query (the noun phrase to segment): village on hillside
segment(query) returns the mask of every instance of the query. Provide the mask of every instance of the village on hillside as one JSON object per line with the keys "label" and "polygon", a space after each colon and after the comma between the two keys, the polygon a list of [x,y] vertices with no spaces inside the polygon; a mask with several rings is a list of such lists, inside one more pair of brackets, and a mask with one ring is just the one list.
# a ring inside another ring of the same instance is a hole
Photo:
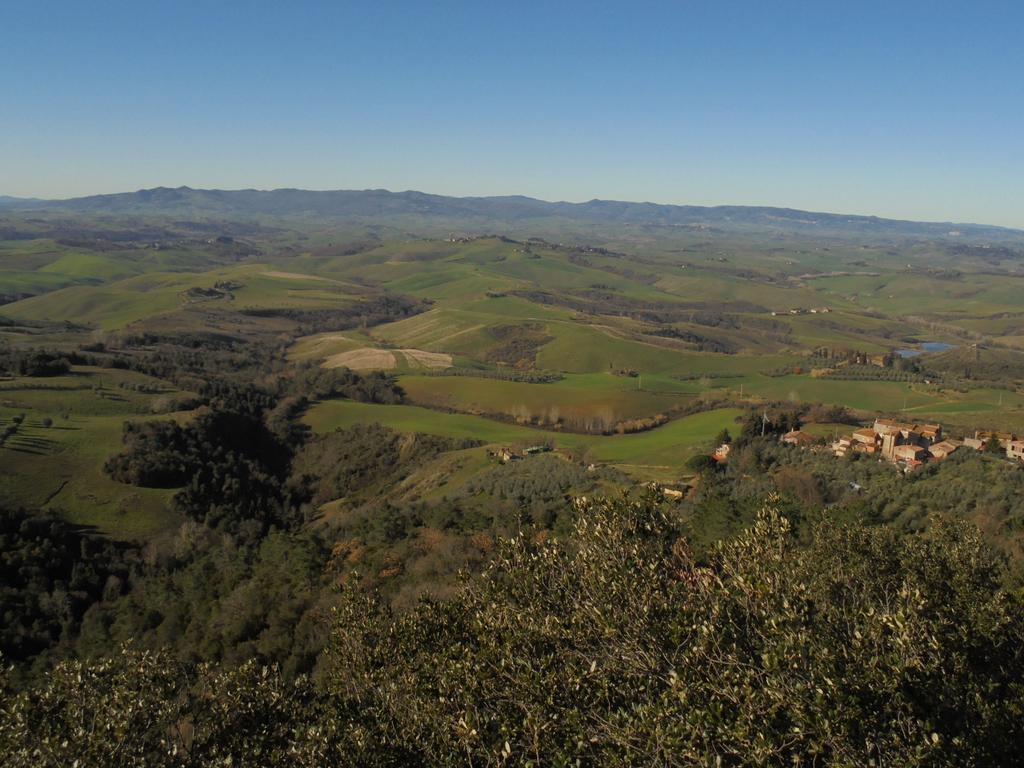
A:
{"label": "village on hillside", "polygon": [[[1024,442],[1015,433],[977,430],[973,436],[957,439],[943,435],[943,425],[936,423],[917,424],[878,417],[871,426],[854,430],[850,435],[839,437],[826,447],[838,458],[853,453],[860,453],[886,460],[909,472],[929,462],[941,461],[956,451],[963,449],[1004,453],[1010,459],[1024,461]],[[781,442],[803,448],[810,448],[820,445],[820,440],[802,430],[793,430],[781,436]]]}

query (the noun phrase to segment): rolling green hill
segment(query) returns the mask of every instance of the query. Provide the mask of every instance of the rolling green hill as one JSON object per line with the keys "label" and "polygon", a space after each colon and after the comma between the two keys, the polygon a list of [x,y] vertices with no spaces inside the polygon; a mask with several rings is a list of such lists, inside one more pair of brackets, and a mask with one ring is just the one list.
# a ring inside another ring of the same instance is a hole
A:
{"label": "rolling green hill", "polygon": [[[181,343],[196,361],[219,354],[230,365],[252,365],[256,379],[307,365],[396,373],[407,397],[401,406],[325,400],[305,417],[318,432],[375,420],[399,430],[501,443],[548,439],[571,455],[614,466],[635,478],[675,482],[686,475],[686,461],[740,413],[730,408],[821,404],[942,421],[957,430],[1024,426],[1024,397],[1017,391],[1024,369],[1024,280],[1013,232],[978,227],[953,238],[939,226],[821,217],[813,229],[789,213],[759,209],[702,209],[599,203],[571,206],[519,199],[456,200],[411,194],[159,190],[0,212],[0,348],[102,349],[108,354],[152,354]],[[115,448],[119,425],[136,406],[75,392],[74,430],[27,436],[81,463],[83,472],[48,504],[60,502],[73,519],[109,527],[128,497],[148,511],[124,530],[157,530],[166,495],[119,493],[90,473]],[[944,341],[953,349],[916,358],[911,367],[818,377],[821,348],[874,354],[919,346],[922,341]],[[58,407],[44,389],[27,388],[4,413],[6,419],[23,411],[34,426]],[[10,500],[40,503],[53,489],[7,480]],[[42,455],[15,453],[9,464],[28,474],[46,465]],[[465,234],[492,226],[503,234]]]}

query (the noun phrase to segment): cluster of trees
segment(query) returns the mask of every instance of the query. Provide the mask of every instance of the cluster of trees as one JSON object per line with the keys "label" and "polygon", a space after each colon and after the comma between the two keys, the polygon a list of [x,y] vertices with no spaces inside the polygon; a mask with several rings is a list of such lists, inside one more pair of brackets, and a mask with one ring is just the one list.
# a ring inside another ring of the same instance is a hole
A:
{"label": "cluster of trees", "polygon": [[[489,470],[495,477],[449,495],[423,500],[405,490],[407,479],[429,461],[479,444],[471,440],[452,440],[424,435],[402,435],[376,425],[366,425],[312,438],[293,448],[285,487],[302,490],[290,498],[282,516],[271,522],[241,516],[251,499],[238,507],[240,513],[226,518],[205,514],[206,506],[182,507],[191,518],[166,545],[132,555],[132,571],[119,582],[123,588],[95,597],[59,654],[95,659],[127,639],[148,650],[164,649],[183,662],[218,661],[232,668],[250,658],[279,665],[285,678],[316,670],[328,629],[326,620],[338,598],[335,587],[342,582],[377,591],[396,606],[412,606],[421,594],[448,595],[455,587],[460,569],[478,570],[493,552],[495,536],[525,529],[540,533],[550,527],[567,531],[572,514],[566,499],[569,492],[592,493],[605,476],[548,455]],[[335,512],[313,526],[297,526],[318,503],[342,498]],[[212,408],[223,409],[245,395],[229,388],[208,393]],[[215,454],[216,433],[185,440],[184,460],[190,463],[192,446],[204,440]],[[268,404],[258,392],[251,395],[257,404]],[[162,448],[181,446],[173,440],[160,443]],[[207,484],[208,497],[218,489]],[[225,473],[233,466],[218,462]]]}
{"label": "cluster of trees", "polygon": [[146,394],[159,394],[165,391],[165,386],[158,384],[143,382],[118,382],[118,388],[130,391]]}
{"label": "cluster of trees", "polygon": [[903,537],[891,528],[820,523],[803,544],[771,499],[750,527],[697,559],[674,521],[651,496],[583,504],[571,537],[564,542],[521,536],[500,540],[489,567],[442,602],[426,600],[399,614],[363,592],[344,590],[318,674],[290,681],[276,669],[251,662],[234,669],[182,663],[168,655],[129,648],[98,663],[64,662],[34,688],[0,697],[0,759],[7,766],[397,765],[1016,765],[1024,732],[1024,605],[1001,588],[999,562],[969,526],[937,525],[921,536]]}
{"label": "cluster of trees", "polygon": [[926,381],[932,381],[941,380],[941,376],[932,376],[898,367],[885,368],[872,365],[851,365],[836,369],[824,374],[824,378],[843,380],[872,381],[889,381],[922,383]]}
{"label": "cluster of trees", "polygon": [[672,375],[671,378],[682,381],[697,381],[705,379],[711,381],[721,379],[728,379],[743,378],[745,374],[724,372],[697,372],[693,373]]}
{"label": "cluster of trees", "polygon": [[[207,405],[185,426],[169,421],[126,427],[126,451],[109,461],[108,470],[119,479],[144,484],[183,485],[174,502],[189,519],[172,542],[158,548],[147,547],[123,593],[92,603],[70,648],[81,657],[95,658],[128,638],[151,650],[164,648],[183,661],[217,660],[233,666],[250,658],[279,663],[286,677],[313,670],[324,644],[327,616],[336,597],[333,586],[348,580],[354,567],[362,571],[357,583],[366,588],[378,587],[408,605],[423,591],[439,594],[450,588],[460,567],[478,568],[490,550],[488,534],[499,523],[494,514],[480,514],[478,505],[446,500],[428,503],[394,499],[407,476],[438,455],[478,445],[477,441],[399,434],[376,425],[355,427],[315,438],[294,429],[295,403],[256,388],[222,383],[202,390]],[[302,526],[317,504],[340,497],[350,509],[345,515],[314,526]]]}
{"label": "cluster of trees", "polygon": [[0,506],[0,654],[8,661],[25,662],[34,661],[38,668],[45,660],[44,655],[61,645],[70,646],[90,605],[105,595],[109,597],[120,594],[127,576],[128,564],[124,550],[107,539],[71,525],[57,515],[45,513],[39,514]]}
{"label": "cluster of trees", "polygon": [[294,464],[295,475],[315,478],[313,502],[318,504],[364,492],[373,492],[391,488],[425,463],[444,452],[482,445],[479,441],[467,439],[458,440],[422,434],[403,435],[378,424],[354,425],[353,427],[318,436],[308,441],[297,455]]}
{"label": "cluster of trees", "polygon": [[460,376],[492,379],[522,383],[553,383],[561,380],[565,377],[560,373],[548,371],[526,370],[505,367],[494,370],[479,368],[466,368],[454,366],[447,368],[431,370],[420,375],[441,376]]}
{"label": "cluster of trees", "polygon": [[465,494],[470,497],[481,494],[489,498],[489,503],[498,507],[506,501],[510,510],[514,510],[517,524],[565,532],[570,526],[573,513],[569,500],[571,494],[584,494],[593,491],[600,480],[624,480],[622,476],[612,470],[602,469],[598,476],[589,472],[580,464],[567,461],[554,454],[543,454],[499,466],[492,471],[475,478],[466,486]]}
{"label": "cluster of trees", "polygon": [[305,363],[296,367],[291,375],[280,377],[278,381],[278,393],[283,396],[297,396],[312,399],[325,399],[341,397],[361,402],[385,404],[395,404],[403,402],[405,397],[404,391],[398,384],[395,376],[384,371],[373,371],[362,374],[343,368],[326,369],[311,363]]}
{"label": "cluster of trees", "polygon": [[502,325],[488,329],[488,335],[497,343],[486,352],[485,359],[489,362],[502,364],[522,369],[528,369],[534,366],[538,349],[554,339],[541,323],[524,323],[516,325]]}
{"label": "cluster of trees", "polygon": [[369,327],[398,320],[426,311],[430,305],[429,300],[421,300],[399,294],[383,293],[373,297],[356,300],[339,307],[327,309],[267,308],[251,308],[242,310],[242,314],[254,317],[283,318],[296,323],[298,334],[305,335],[363,327]]}
{"label": "cluster of trees", "polygon": [[[121,594],[103,594],[86,609],[77,633],[70,637],[66,654],[59,647],[51,656],[102,659],[124,642],[132,642],[136,648],[165,652],[180,661],[191,663],[219,663],[230,669],[250,660],[276,665],[288,679],[313,671],[325,643],[332,606],[338,600],[334,587],[339,576],[328,569],[332,545],[315,530],[294,531],[272,530],[259,537],[242,527],[238,532],[219,531],[191,520],[182,525],[165,549],[145,548],[133,556],[133,568]],[[38,663],[33,677],[40,679]]]}
{"label": "cluster of trees", "polygon": [[664,413],[660,413],[653,416],[640,418],[623,420],[615,424],[614,431],[619,434],[625,434],[646,431],[666,424],[669,420],[669,416]]}
{"label": "cluster of trees", "polygon": [[801,370],[799,366],[786,365],[770,369],[765,369],[758,372],[762,375],[773,378],[779,378],[791,375],[795,373],[799,373]]}
{"label": "cluster of trees", "polygon": [[[486,414],[488,418],[553,429],[588,434],[621,434],[645,431],[661,426],[673,419],[728,406],[743,407],[744,403],[736,402],[719,393],[712,393],[704,397],[696,397],[678,402],[664,412],[648,416],[621,420],[610,405],[593,408],[564,409],[558,405],[537,406],[520,403],[510,406],[508,412],[493,412]],[[772,411],[786,411],[801,414],[810,420],[810,409],[770,404]],[[627,371],[621,375],[637,375],[635,371]]]}
{"label": "cluster of trees", "polygon": [[[845,406],[800,403],[798,404],[775,401],[766,403],[756,408],[752,408],[747,405],[736,431],[737,447],[762,436],[776,437],[787,432],[798,429],[805,423],[818,423],[860,425],[860,420]],[[737,407],[744,407],[744,403],[732,403]],[[716,438],[716,445],[724,441]]]}
{"label": "cluster of trees", "polygon": [[82,346],[81,350],[68,354],[72,364],[134,371],[173,383],[185,391],[197,391],[214,378],[250,383],[281,375],[285,367],[285,342],[269,333],[247,337],[216,331],[170,333],[149,331],[112,335],[104,341],[96,341]]}
{"label": "cluster of trees", "polygon": [[691,344],[699,351],[727,354],[735,354],[738,350],[736,345],[724,339],[717,339],[702,333],[698,333],[684,327],[668,326],[660,326],[650,331],[651,335],[681,340]]}
{"label": "cluster of trees", "polygon": [[49,377],[65,375],[71,371],[71,364],[67,355],[41,349],[15,350],[3,348],[0,352],[0,371],[10,375],[37,377]]}
{"label": "cluster of trees", "polygon": [[803,422],[806,411],[805,407],[777,404],[767,404],[758,409],[747,409],[743,415],[738,430],[738,440],[741,444],[747,440],[764,435],[776,436],[799,428]]}
{"label": "cluster of trees", "polygon": [[[293,475],[292,462],[295,452],[309,437],[297,418],[305,407],[308,397],[342,396],[366,402],[400,403],[404,394],[391,375],[374,373],[364,376],[345,369],[326,370],[303,365],[291,376],[276,378],[275,391],[215,378],[199,390],[204,405],[187,424],[171,420],[124,423],[124,450],[107,461],[104,470],[117,481],[144,487],[181,488],[174,498],[175,505],[189,517],[215,527],[236,529],[240,524],[292,528],[303,520],[304,506],[313,492],[310,479],[300,473]],[[332,477],[341,472],[335,464]]]}
{"label": "cluster of trees", "polygon": [[105,469],[115,480],[145,487],[183,487],[175,496],[175,505],[188,516],[214,527],[235,528],[242,523],[291,527],[297,522],[295,508],[303,490],[289,485],[291,447],[266,426],[263,415],[277,403],[272,395],[254,387],[219,383],[206,387],[203,393],[209,405],[183,426],[174,421],[126,422],[124,426],[125,450],[107,461]]}

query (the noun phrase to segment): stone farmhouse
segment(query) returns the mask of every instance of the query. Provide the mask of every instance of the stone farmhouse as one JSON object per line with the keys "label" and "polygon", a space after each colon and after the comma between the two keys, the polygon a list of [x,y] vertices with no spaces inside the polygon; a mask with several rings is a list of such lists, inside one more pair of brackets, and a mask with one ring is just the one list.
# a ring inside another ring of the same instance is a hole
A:
{"label": "stone farmhouse", "polygon": [[1006,442],[1007,457],[1019,460],[1024,461],[1024,440],[1014,440]]}
{"label": "stone farmhouse", "polygon": [[814,445],[817,441],[815,437],[809,434],[799,430],[794,430],[785,434],[780,438],[781,442],[800,447],[808,447]]}

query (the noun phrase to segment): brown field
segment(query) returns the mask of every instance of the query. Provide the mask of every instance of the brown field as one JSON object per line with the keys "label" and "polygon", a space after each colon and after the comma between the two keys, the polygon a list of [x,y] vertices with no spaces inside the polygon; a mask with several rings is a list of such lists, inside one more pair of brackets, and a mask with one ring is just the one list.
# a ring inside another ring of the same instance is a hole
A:
{"label": "brown field", "polygon": [[264,276],[273,278],[320,281],[326,281],[326,278],[314,275],[281,271],[267,271],[260,273]]}
{"label": "brown field", "polygon": [[346,367],[354,370],[391,369],[396,366],[395,356],[391,351],[371,348],[361,348],[336,354],[329,357],[321,364],[326,368]]}
{"label": "brown field", "polygon": [[451,366],[453,360],[452,355],[445,353],[438,353],[415,349],[401,349],[400,352],[405,355],[410,365],[417,365],[426,368],[446,368]]}
{"label": "brown field", "polygon": [[347,367],[353,370],[389,370],[399,367],[401,361],[396,357],[396,352],[403,356],[408,367],[413,368],[446,368],[452,366],[452,358],[451,354],[429,352],[417,349],[386,350],[366,347],[330,355],[322,364],[325,368]]}

